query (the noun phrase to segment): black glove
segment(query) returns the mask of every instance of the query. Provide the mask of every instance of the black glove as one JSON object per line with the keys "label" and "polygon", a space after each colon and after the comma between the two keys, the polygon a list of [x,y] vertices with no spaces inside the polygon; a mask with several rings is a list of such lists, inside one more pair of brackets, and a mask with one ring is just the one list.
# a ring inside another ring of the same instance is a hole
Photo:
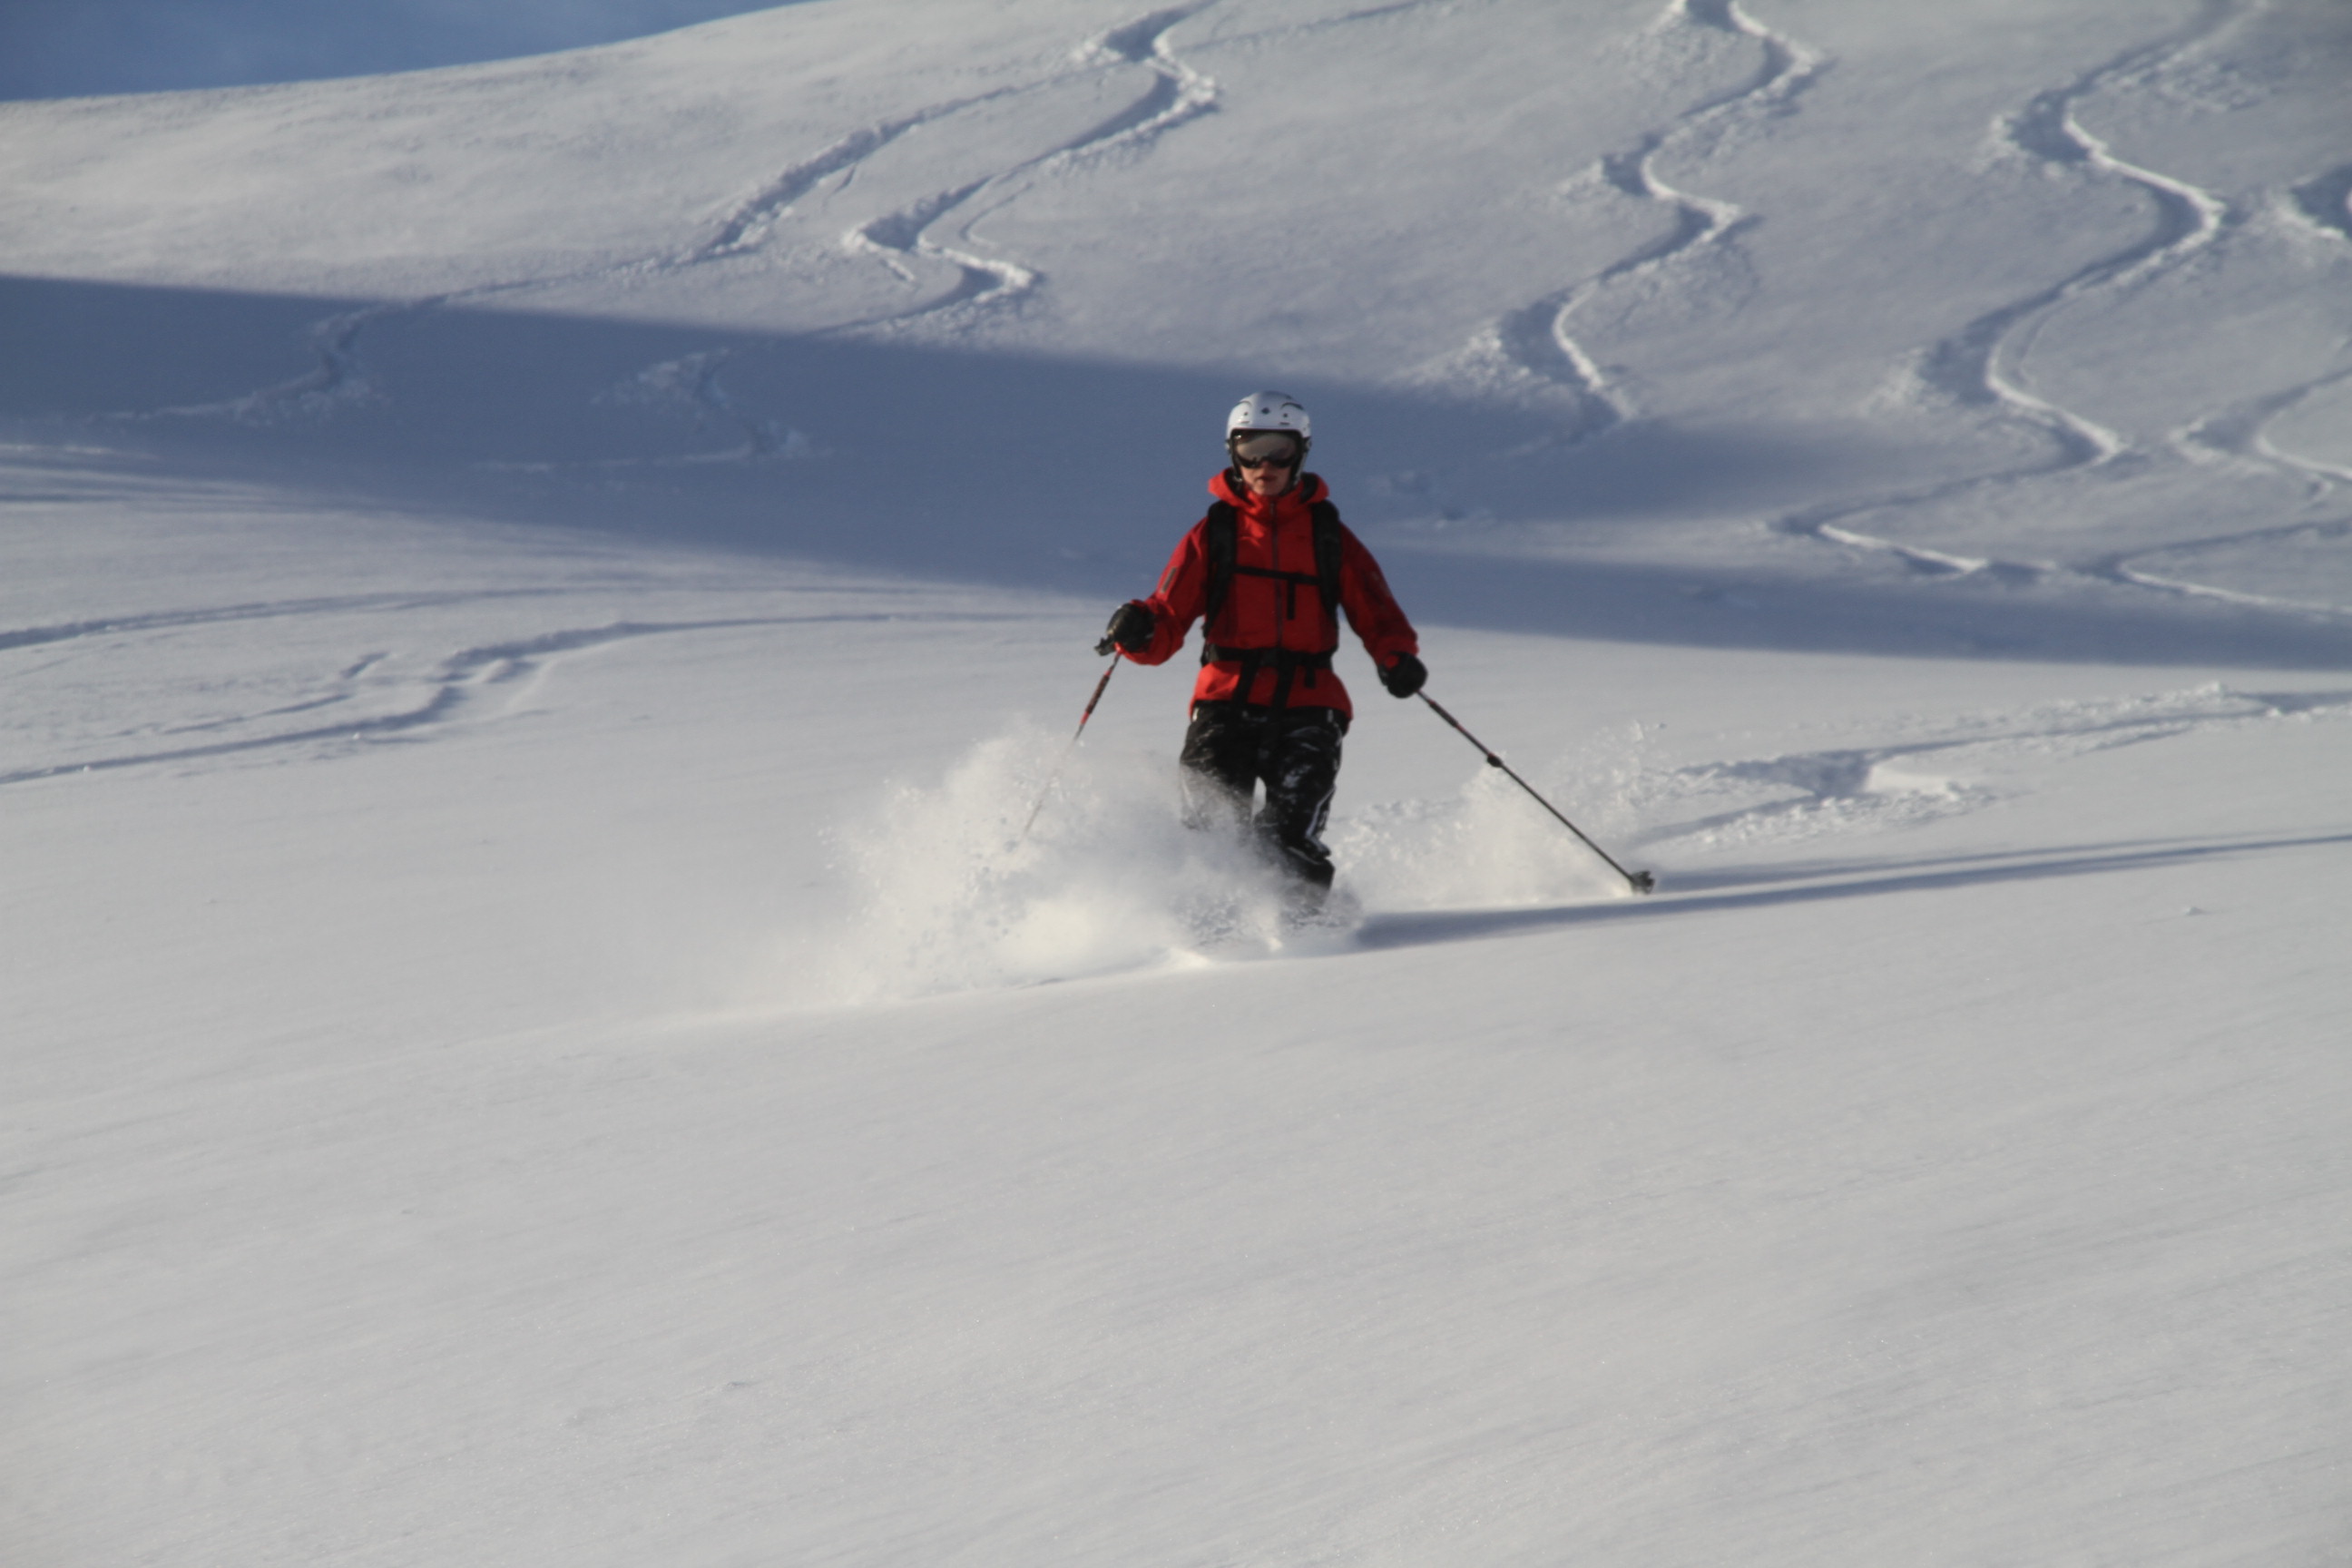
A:
{"label": "black glove", "polygon": [[1410,652],[1399,655],[1380,675],[1382,683],[1391,695],[1399,699],[1408,699],[1419,692],[1426,681],[1427,670],[1420,659]]}
{"label": "black glove", "polygon": [[1139,654],[1150,645],[1154,630],[1154,616],[1139,604],[1130,602],[1118,606],[1110,618],[1104,637],[1097,646],[1097,654],[1108,654],[1114,646],[1130,654]]}

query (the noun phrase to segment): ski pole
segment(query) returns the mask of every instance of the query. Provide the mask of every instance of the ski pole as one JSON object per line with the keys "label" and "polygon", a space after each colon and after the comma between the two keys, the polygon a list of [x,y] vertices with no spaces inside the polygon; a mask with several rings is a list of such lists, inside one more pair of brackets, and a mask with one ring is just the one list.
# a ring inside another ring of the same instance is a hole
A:
{"label": "ski pole", "polygon": [[[1045,782],[1038,799],[1026,821],[1017,842],[1025,840],[1048,797],[1053,786],[1082,737],[1084,730],[1120,661],[1114,650],[1085,708],[1076,731]],[[1107,637],[1096,648],[1097,655],[1114,649],[1110,641]]]}
{"label": "ski pole", "polygon": [[1418,695],[1442,719],[1480,752],[1488,764],[1502,771],[1573,834],[1580,841],[1627,881],[1631,889],[1645,895],[1654,890],[1654,878],[1650,871],[1629,872],[1516,773],[1499,756],[1481,742],[1443,706],[1423,691]]}

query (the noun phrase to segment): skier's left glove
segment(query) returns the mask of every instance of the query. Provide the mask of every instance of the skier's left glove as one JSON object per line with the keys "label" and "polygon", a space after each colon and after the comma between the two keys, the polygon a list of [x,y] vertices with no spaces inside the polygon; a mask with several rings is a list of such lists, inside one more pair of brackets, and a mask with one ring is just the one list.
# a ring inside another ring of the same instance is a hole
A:
{"label": "skier's left glove", "polygon": [[1426,667],[1412,653],[1402,653],[1380,672],[1380,679],[1390,694],[1398,699],[1409,699],[1421,690],[1427,679]]}
{"label": "skier's left glove", "polygon": [[1151,613],[1137,603],[1131,601],[1117,608],[1108,621],[1104,637],[1097,644],[1095,651],[1099,655],[1108,654],[1115,646],[1130,654],[1139,654],[1150,645],[1154,630],[1154,619]]}

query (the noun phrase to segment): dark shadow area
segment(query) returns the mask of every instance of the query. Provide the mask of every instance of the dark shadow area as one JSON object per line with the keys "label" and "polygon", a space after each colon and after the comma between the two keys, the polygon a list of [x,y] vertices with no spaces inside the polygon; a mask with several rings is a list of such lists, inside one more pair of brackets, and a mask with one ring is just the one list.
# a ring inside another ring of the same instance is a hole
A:
{"label": "dark shadow area", "polygon": [[1536,910],[1442,911],[1370,915],[1357,938],[1359,948],[1380,949],[1475,940],[1616,920],[1671,917],[1707,911],[1756,910],[1812,902],[2135,870],[2242,855],[2352,845],[2352,833],[2221,843],[2113,846],[2043,855],[1978,856],[1827,878],[1810,868],[1719,873],[1681,883],[1666,876],[1657,895]]}
{"label": "dark shadow area", "polygon": [[7,0],[0,5],[0,100],[34,99],[232,87],[394,72],[508,58],[619,41],[799,0],[559,0],[552,4],[484,4],[476,0]]}
{"label": "dark shadow area", "polygon": [[[301,489],[342,502],[613,531],[634,539],[753,552],[908,575],[1065,591],[1112,601],[1148,591],[1178,537],[1202,511],[1223,412],[1243,389],[1225,374],[931,350],[494,309],[0,278],[0,411],[35,438],[152,453],[176,471]],[[2352,630],[2338,621],[2148,594],[1975,579],[1926,583],[1847,572],[1810,576],[1573,559],[1577,524],[1745,515],[1873,485],[1885,457],[1828,441],[1636,426],[1536,458],[1503,456],[1557,435],[1530,414],[1391,392],[1305,383],[1319,431],[1312,465],[1330,479],[1344,513],[1380,545],[1402,602],[1423,623],[1697,647],[2307,668],[2352,667]],[[1570,546],[1561,559],[1532,561],[1405,526],[1435,514],[1417,486],[1441,473],[1449,497],[1502,525],[1541,521]]]}

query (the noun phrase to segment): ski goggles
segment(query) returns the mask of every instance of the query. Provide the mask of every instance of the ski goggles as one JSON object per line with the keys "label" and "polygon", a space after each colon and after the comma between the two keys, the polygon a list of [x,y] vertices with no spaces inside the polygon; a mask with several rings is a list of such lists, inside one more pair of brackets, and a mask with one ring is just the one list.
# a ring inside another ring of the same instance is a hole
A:
{"label": "ski goggles", "polygon": [[1247,469],[1254,469],[1271,463],[1282,467],[1296,467],[1304,456],[1297,437],[1286,433],[1242,434],[1233,440],[1231,449],[1236,466]]}

